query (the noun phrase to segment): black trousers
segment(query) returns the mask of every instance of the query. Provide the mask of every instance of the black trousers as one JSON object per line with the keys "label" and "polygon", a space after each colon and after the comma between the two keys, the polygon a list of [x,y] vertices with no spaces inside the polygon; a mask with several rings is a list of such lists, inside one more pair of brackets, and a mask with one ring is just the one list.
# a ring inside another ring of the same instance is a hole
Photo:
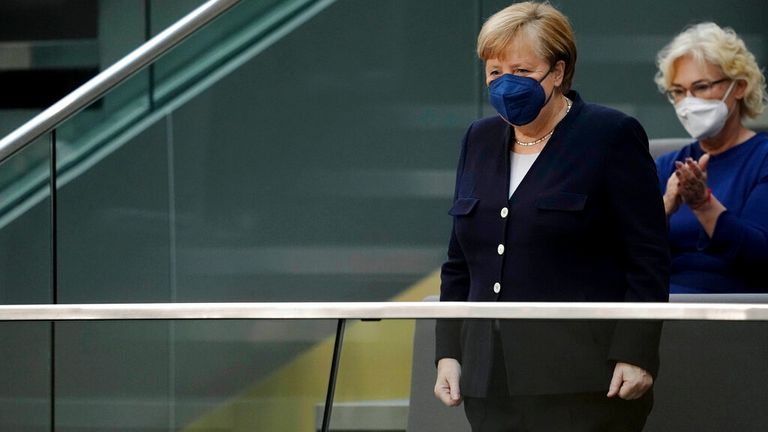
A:
{"label": "black trousers", "polygon": [[604,393],[591,393],[560,395],[515,396],[482,398],[464,397],[465,411],[473,432],[638,432],[642,430],[652,406],[652,396],[650,392],[640,399],[631,401],[614,398],[608,399]]}

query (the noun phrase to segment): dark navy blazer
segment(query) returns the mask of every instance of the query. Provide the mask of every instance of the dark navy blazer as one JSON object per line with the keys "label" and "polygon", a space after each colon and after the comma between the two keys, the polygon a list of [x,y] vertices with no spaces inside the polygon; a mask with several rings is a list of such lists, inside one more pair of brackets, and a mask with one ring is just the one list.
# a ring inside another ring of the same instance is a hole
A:
{"label": "dark navy blazer", "polygon": [[[465,135],[459,161],[453,205],[450,211],[454,222],[447,255],[441,274],[441,301],[609,301],[664,302],[668,301],[669,255],[666,222],[653,159],[648,152],[648,138],[638,121],[615,110],[583,102],[576,92],[570,92],[573,105],[510,199],[509,194],[511,128],[498,116],[475,121]],[[658,368],[659,323],[597,320],[593,321],[503,321],[499,324],[509,389],[512,394],[551,394],[607,390],[616,360],[637,365],[656,375]],[[456,358],[462,363],[462,394],[484,397],[489,383],[493,349],[492,322],[474,321],[439,321],[437,328],[437,358]]]}

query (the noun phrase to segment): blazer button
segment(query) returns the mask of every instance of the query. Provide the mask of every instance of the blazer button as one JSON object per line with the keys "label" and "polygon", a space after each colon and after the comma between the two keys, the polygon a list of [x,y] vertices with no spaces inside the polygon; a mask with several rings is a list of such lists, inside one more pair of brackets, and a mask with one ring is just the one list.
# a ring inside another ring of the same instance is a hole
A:
{"label": "blazer button", "polygon": [[497,248],[497,251],[499,255],[503,255],[505,248],[503,244],[499,244]]}
{"label": "blazer button", "polygon": [[501,288],[501,287],[500,283],[496,282],[498,283],[494,283],[493,288],[494,293],[498,294],[500,292]]}
{"label": "blazer button", "polygon": [[505,207],[501,209],[500,214],[501,218],[506,218],[508,214],[508,209],[509,208]]}

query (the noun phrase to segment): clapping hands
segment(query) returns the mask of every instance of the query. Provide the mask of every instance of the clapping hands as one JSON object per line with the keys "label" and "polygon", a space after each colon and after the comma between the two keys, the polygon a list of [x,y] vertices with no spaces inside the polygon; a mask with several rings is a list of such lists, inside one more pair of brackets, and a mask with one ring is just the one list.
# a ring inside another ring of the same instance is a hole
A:
{"label": "clapping hands", "polygon": [[709,202],[711,195],[711,191],[707,184],[707,175],[706,170],[710,158],[709,154],[705,154],[697,161],[691,158],[686,158],[684,162],[675,161],[676,170],[668,179],[666,192],[664,196],[664,204],[667,215],[671,215],[677,211],[682,203],[686,204],[693,210],[698,209]]}

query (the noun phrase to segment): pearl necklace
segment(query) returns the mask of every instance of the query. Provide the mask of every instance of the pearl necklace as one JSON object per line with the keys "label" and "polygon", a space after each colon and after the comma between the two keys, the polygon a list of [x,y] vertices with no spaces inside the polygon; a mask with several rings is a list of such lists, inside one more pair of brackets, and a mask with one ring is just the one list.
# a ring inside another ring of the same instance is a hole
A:
{"label": "pearl necklace", "polygon": [[[549,139],[553,135],[555,128],[559,122],[563,119],[561,118],[556,124],[551,131],[542,137],[536,140],[528,142],[524,142],[520,141],[515,138],[515,144],[525,147],[533,146],[538,144]],[[571,108],[572,104],[571,100],[565,97],[567,104],[567,108],[563,118],[568,114]]]}

